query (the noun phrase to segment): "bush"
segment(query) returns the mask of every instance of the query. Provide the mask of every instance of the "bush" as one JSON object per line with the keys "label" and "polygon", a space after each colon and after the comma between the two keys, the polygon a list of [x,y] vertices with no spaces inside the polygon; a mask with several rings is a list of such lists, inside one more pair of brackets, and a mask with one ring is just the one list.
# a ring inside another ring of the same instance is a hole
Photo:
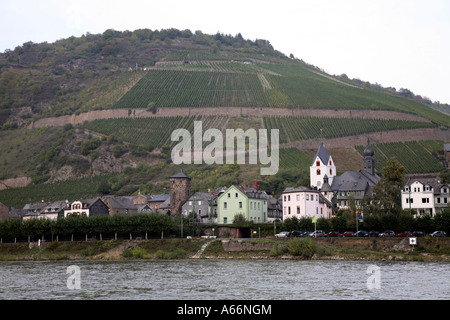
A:
{"label": "bush", "polygon": [[297,238],[293,239],[288,242],[287,248],[290,254],[296,256],[301,256],[305,258],[311,258],[314,254],[316,250],[315,245],[311,238],[307,237],[309,238]]}

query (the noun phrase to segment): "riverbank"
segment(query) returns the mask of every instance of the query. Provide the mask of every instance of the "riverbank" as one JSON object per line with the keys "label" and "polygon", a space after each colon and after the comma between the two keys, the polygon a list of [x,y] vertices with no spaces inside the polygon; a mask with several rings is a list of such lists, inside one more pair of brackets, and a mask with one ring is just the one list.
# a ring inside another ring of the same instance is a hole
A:
{"label": "riverbank", "polygon": [[296,239],[184,239],[128,240],[87,241],[77,242],[53,242],[9,243],[0,245],[0,261],[48,260],[113,259],[259,259],[300,259],[323,260],[358,260],[381,261],[430,261],[450,262],[450,238],[418,238],[416,247],[409,246],[409,238],[322,238],[316,239],[306,238]]}

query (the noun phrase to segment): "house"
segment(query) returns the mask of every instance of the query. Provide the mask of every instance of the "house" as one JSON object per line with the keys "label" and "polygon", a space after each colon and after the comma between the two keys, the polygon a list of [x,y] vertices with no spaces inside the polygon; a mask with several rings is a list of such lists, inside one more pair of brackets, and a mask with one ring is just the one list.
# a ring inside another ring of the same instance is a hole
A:
{"label": "house", "polygon": [[437,213],[443,212],[450,205],[450,184],[442,184],[437,176],[423,175],[421,176],[408,176],[401,192],[401,199],[402,209],[407,210],[415,210],[419,216],[426,215],[430,215],[432,218]]}
{"label": "house", "polygon": [[5,220],[9,218],[10,212],[9,207],[0,202],[0,222]]}
{"label": "house", "polygon": [[120,214],[126,214],[124,215],[131,214],[139,212],[137,206],[132,202],[133,198],[131,197],[109,197],[104,200],[104,202],[107,206],[109,210],[109,215]]}
{"label": "house", "polygon": [[283,220],[289,218],[296,217],[299,219],[316,217],[316,219],[321,218],[325,218],[330,219],[332,214],[332,203],[323,196],[319,190],[310,188],[301,186],[301,187],[294,188],[290,187],[285,189],[282,194]]}
{"label": "house", "polygon": [[139,190],[139,194],[136,196],[132,198],[132,203],[135,205],[144,205],[148,204],[148,202],[151,198],[153,196],[149,195],[142,195]]}
{"label": "house", "polygon": [[49,219],[54,220],[55,220],[59,217],[64,217],[64,211],[68,204],[68,202],[66,201],[57,201],[50,203],[41,209],[40,214],[39,212],[40,217]]}
{"label": "house", "polygon": [[170,194],[161,194],[157,195],[151,195],[147,201],[147,203],[148,205],[153,212],[157,212],[160,207],[170,198]]}
{"label": "house", "polygon": [[188,216],[192,213],[196,213],[197,221],[201,223],[215,223],[217,220],[217,205],[215,201],[216,196],[210,193],[196,192],[183,204],[181,211],[184,216]]}
{"label": "house", "polygon": [[22,220],[27,220],[37,218],[41,218],[40,214],[41,210],[49,204],[50,203],[46,202],[42,201],[43,202],[30,203],[25,205],[23,209],[23,210],[27,212],[21,216]]}
{"label": "house", "polygon": [[109,209],[107,205],[99,198],[95,198],[93,199],[79,199],[72,201],[64,211],[64,217],[72,215],[84,215],[88,216],[103,215],[109,215]]}
{"label": "house", "polygon": [[282,204],[280,199],[276,199],[270,196],[269,195],[268,204],[268,217],[267,222],[272,222],[276,220],[281,221],[283,220],[283,215]]}
{"label": "house", "polygon": [[438,184],[434,191],[434,199],[435,211],[436,213],[440,213],[442,212],[449,207],[450,203],[450,184],[439,184],[438,182]]}
{"label": "house", "polygon": [[261,191],[251,188],[245,188],[233,185],[220,195],[217,200],[217,224],[232,224],[236,215],[241,215],[248,221],[252,221],[256,223],[268,222],[268,196],[265,191]]}
{"label": "house", "polygon": [[450,167],[450,144],[444,144],[444,152],[447,165],[447,168]]}
{"label": "house", "polygon": [[27,211],[27,213],[39,213],[43,208],[49,204],[50,203],[46,202],[42,201],[43,202],[30,203],[26,204],[22,209]]}

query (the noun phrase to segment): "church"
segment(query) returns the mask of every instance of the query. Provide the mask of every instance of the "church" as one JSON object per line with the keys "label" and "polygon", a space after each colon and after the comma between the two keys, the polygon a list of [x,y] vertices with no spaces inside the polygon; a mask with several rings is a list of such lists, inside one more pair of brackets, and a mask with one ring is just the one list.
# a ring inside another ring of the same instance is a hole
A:
{"label": "church", "polygon": [[357,208],[360,204],[365,195],[371,195],[374,187],[381,178],[375,173],[375,161],[374,152],[370,145],[370,141],[368,138],[366,147],[364,151],[363,169],[359,171],[347,171],[337,176],[335,163],[322,141],[310,167],[310,177],[311,187],[321,191],[325,198],[332,202],[335,210],[344,209],[348,209],[350,199],[354,198]]}

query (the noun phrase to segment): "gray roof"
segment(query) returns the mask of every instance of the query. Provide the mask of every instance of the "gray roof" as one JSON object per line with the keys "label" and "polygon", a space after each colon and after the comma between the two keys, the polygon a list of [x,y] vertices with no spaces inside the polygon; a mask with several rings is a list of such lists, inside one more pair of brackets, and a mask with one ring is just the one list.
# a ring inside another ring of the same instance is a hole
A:
{"label": "gray roof", "polygon": [[133,204],[131,199],[127,197],[118,197],[114,198],[107,198],[106,201],[112,208],[117,209],[136,209],[136,206]]}
{"label": "gray roof", "polygon": [[191,178],[181,171],[181,172],[170,177],[171,178],[184,178],[191,179]]}
{"label": "gray roof", "polygon": [[157,195],[152,195],[148,200],[148,202],[163,202],[170,198],[170,194],[159,194]]}
{"label": "gray roof", "polygon": [[322,162],[322,163],[327,164],[330,158],[330,155],[323,142],[322,141],[317,152],[314,158],[313,159],[312,166],[315,165],[315,160],[318,156]]}
{"label": "gray roof", "polygon": [[189,201],[194,201],[198,200],[209,201],[215,197],[214,195],[210,193],[200,192],[195,192],[189,199]]}
{"label": "gray roof", "polygon": [[430,186],[436,189],[436,187],[438,187],[437,177],[435,176],[410,176],[407,178],[404,186],[409,186],[414,183],[414,182],[419,181],[421,184]]}
{"label": "gray roof", "polygon": [[332,191],[351,191],[366,190],[367,188],[366,184],[371,187],[375,186],[380,179],[378,175],[373,176],[366,172],[362,170],[358,172],[352,171],[346,171],[341,175],[334,177],[331,187]]}
{"label": "gray roof", "polygon": [[283,193],[300,192],[318,192],[318,190],[312,189],[308,187],[302,186],[298,186],[300,187],[287,187],[283,192]]}

